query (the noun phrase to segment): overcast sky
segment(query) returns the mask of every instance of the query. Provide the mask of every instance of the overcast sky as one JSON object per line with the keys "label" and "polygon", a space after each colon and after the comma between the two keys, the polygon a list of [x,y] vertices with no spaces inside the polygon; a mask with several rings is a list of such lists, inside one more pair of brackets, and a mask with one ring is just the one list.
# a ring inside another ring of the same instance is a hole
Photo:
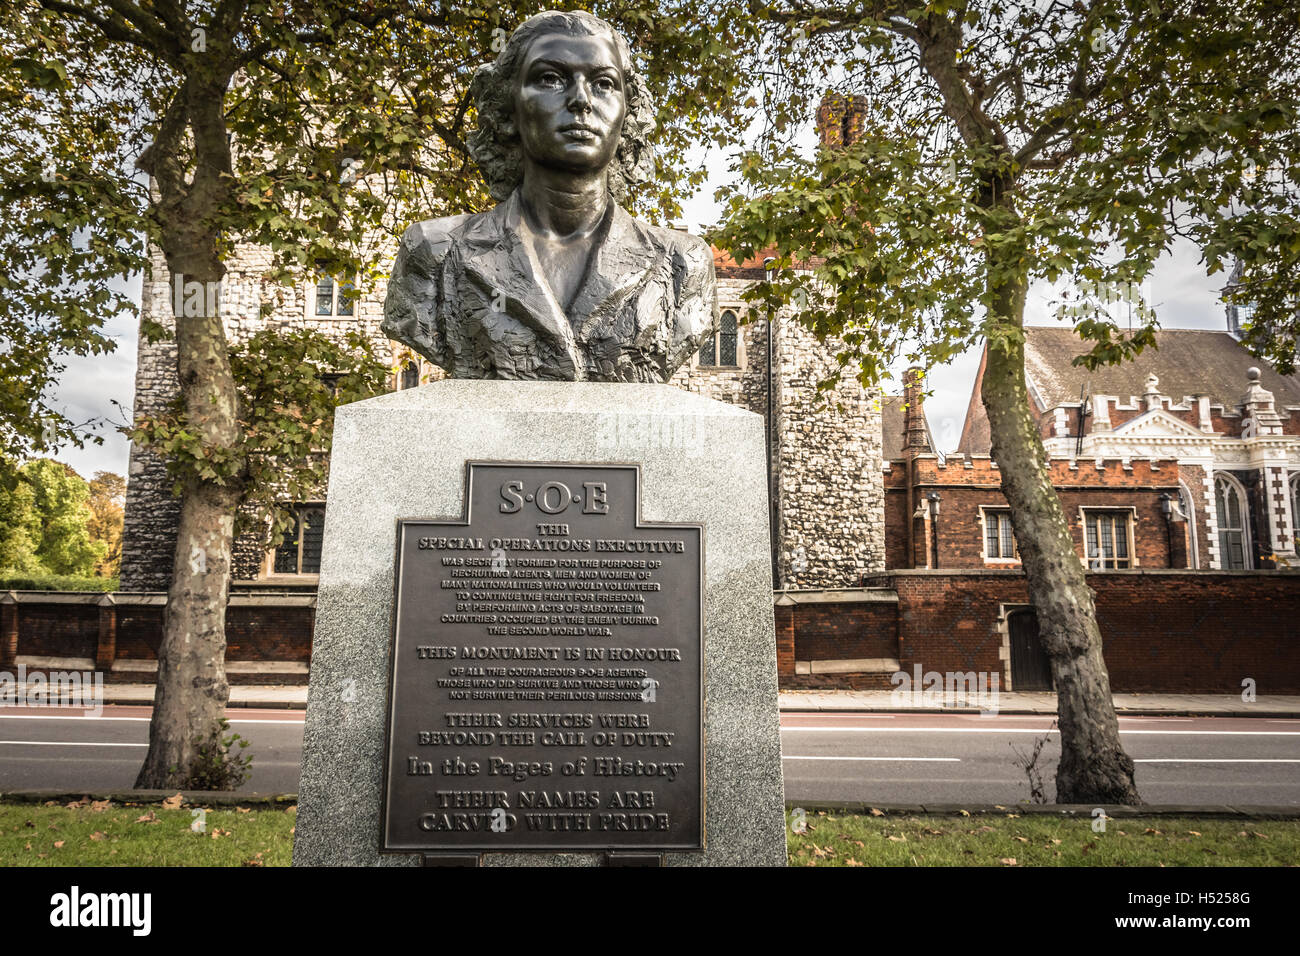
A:
{"label": "overcast sky", "polygon": [[[104,421],[98,432],[105,439],[102,445],[87,444],[85,448],[64,447],[55,455],[88,479],[99,469],[126,475],[128,462],[128,442],[113,426],[123,422],[123,412],[112,404],[115,399],[129,412],[133,402],[133,383],[136,364],[137,321],[121,316],[106,328],[118,347],[112,354],[69,360],[54,397],[54,404],[76,422],[97,419]],[[1227,329],[1218,290],[1226,283],[1225,275],[1207,276],[1195,245],[1180,240],[1173,253],[1160,261],[1146,291],[1162,328]],[[975,349],[932,371],[930,379],[934,393],[925,406],[937,446],[944,452],[956,447],[979,362],[979,349]],[[720,211],[712,198],[715,189],[728,177],[726,158],[702,153],[694,159],[711,170],[709,182],[684,206],[684,220],[694,232],[703,224],[716,222]],[[1031,288],[1026,318],[1029,325],[1053,324],[1048,303],[1051,289]],[[138,277],[130,286],[135,302],[139,302],[140,284]],[[896,381],[888,387],[891,392],[901,391]]]}

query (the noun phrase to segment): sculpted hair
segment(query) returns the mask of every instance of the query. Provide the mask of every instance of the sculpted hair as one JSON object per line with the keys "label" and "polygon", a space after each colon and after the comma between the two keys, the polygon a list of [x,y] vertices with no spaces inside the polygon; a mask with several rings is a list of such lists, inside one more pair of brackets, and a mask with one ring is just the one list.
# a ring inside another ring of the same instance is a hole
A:
{"label": "sculpted hair", "polygon": [[477,110],[477,126],[468,139],[470,153],[481,170],[493,198],[505,200],[523,180],[523,159],[519,136],[513,122],[515,75],[532,40],[554,32],[578,36],[611,34],[623,68],[626,112],[621,139],[609,171],[609,190],[615,201],[624,202],[629,188],[647,180],[653,172],[653,153],[648,140],[656,122],[646,81],[635,69],[627,42],[611,24],[589,13],[548,11],[529,18],[512,33],[496,60],[477,69],[471,87]]}

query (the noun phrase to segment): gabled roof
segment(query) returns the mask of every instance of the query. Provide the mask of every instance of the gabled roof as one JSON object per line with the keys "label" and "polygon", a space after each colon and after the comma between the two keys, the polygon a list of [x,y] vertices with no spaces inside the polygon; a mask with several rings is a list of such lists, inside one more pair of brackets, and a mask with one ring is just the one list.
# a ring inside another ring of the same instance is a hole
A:
{"label": "gabled roof", "polygon": [[[1026,327],[1025,372],[1039,413],[1063,404],[1078,403],[1081,388],[1086,386],[1091,395],[1116,395],[1124,403],[1147,392],[1146,378],[1153,374],[1158,378],[1157,391],[1177,402],[1188,396],[1207,396],[1211,402],[1232,411],[1239,406],[1247,388],[1247,369],[1260,368],[1262,386],[1273,393],[1277,409],[1284,414],[1287,406],[1300,406],[1300,375],[1283,376],[1251,354],[1231,334],[1216,331],[1167,329],[1156,332],[1157,348],[1145,350],[1137,359],[1091,372],[1071,363],[1088,348],[1072,329],[1060,327]],[[983,358],[968,408],[958,452],[964,455],[988,455],[991,443],[989,425],[981,400],[980,380],[984,367]]]}
{"label": "gabled roof", "polygon": [[1026,372],[1047,408],[1079,400],[1080,386],[1089,385],[1093,394],[1118,395],[1126,403],[1131,396],[1145,395],[1147,375],[1157,375],[1159,393],[1179,401],[1185,396],[1209,396],[1211,403],[1230,409],[1241,403],[1247,384],[1247,370],[1253,366],[1261,369],[1261,385],[1274,393],[1276,406],[1300,405],[1300,377],[1280,375],[1249,352],[1227,332],[1203,330],[1162,330],[1157,332],[1157,349],[1147,349],[1133,361],[1092,371],[1071,365],[1072,359],[1088,350],[1071,328],[1026,328]]}

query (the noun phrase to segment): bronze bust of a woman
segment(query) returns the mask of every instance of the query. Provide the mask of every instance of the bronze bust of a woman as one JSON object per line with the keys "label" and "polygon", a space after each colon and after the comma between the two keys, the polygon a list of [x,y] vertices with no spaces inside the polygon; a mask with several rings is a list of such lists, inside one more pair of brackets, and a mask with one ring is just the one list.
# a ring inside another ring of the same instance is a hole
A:
{"label": "bronze bust of a woman", "polygon": [[495,62],[479,69],[473,87],[480,124],[468,143],[498,205],[488,212],[423,221],[409,227],[402,240],[386,295],[383,330],[456,377],[641,382],[663,382],[698,349],[717,324],[716,283],[710,247],[699,238],[635,221],[619,204],[629,185],[642,181],[652,164],[647,138],[654,122],[647,86],[634,69],[627,43],[608,22],[583,12],[543,12],[515,29]]}

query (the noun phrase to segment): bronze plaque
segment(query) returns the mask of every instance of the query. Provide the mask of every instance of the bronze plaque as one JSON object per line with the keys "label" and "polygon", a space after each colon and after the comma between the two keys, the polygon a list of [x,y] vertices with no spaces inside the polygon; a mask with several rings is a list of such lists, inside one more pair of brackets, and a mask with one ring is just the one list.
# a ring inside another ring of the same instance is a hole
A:
{"label": "bronze plaque", "polygon": [[703,730],[703,526],[640,521],[638,466],[473,462],[467,464],[466,519],[403,519],[398,522],[394,632],[391,649],[381,852],[700,850],[704,846]]}

